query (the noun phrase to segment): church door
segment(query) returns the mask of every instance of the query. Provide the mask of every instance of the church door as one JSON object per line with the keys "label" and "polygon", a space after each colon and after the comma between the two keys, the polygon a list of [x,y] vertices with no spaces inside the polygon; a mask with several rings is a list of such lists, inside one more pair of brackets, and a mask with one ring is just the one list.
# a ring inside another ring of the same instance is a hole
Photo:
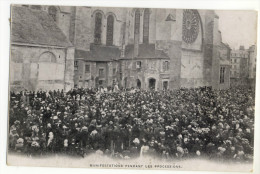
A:
{"label": "church door", "polygon": [[156,80],[157,79],[151,78],[149,80],[149,89],[154,90],[155,90]]}

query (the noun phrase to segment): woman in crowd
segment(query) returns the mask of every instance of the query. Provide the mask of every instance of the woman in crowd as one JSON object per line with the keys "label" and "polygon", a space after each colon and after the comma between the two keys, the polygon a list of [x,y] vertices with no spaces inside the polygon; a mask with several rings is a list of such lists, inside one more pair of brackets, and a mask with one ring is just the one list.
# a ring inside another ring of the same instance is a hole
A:
{"label": "woman in crowd", "polygon": [[127,159],[142,156],[160,157],[164,159],[176,158],[199,157],[197,156],[222,159],[230,159],[252,161],[254,139],[253,135],[254,129],[254,90],[240,88],[224,90],[215,90],[205,87],[201,88],[160,91],[132,90],[119,91],[119,89],[113,91],[109,87],[107,91],[92,89],[73,89],[66,93],[62,91],[42,91],[32,92],[24,91],[20,93],[11,92],[10,109],[10,119],[9,150],[30,155],[59,154],[79,155],[84,156],[92,153],[96,153],[116,158],[122,158]]}

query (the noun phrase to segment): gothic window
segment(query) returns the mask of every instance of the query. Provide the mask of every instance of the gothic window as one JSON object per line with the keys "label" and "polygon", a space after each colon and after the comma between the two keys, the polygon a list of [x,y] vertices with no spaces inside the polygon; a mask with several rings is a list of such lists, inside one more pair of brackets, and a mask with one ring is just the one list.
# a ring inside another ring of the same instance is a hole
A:
{"label": "gothic window", "polygon": [[149,9],[145,9],[144,12],[143,27],[143,43],[148,43],[149,41],[149,20],[150,16]]}
{"label": "gothic window", "polygon": [[139,34],[140,30],[140,11],[138,8],[135,12],[135,25],[134,32],[135,34]]}
{"label": "gothic window", "polygon": [[102,22],[102,14],[98,12],[97,14],[96,12],[95,19],[95,24],[94,39],[94,43],[97,44],[101,44],[101,36],[102,30],[101,32]]}
{"label": "gothic window", "polygon": [[49,14],[53,19],[55,22],[57,19],[57,11],[56,7],[52,6],[51,6],[48,8],[48,12]]}
{"label": "gothic window", "polygon": [[224,83],[225,75],[225,67],[221,67],[220,70],[220,84]]}
{"label": "gothic window", "polygon": [[106,44],[109,45],[113,45],[113,37],[114,23],[114,17],[111,15],[109,15],[107,19],[107,29]]}
{"label": "gothic window", "polygon": [[187,44],[191,44],[194,43],[198,36],[199,32],[199,14],[197,10],[184,10],[183,13],[183,21],[182,34],[182,38]]}

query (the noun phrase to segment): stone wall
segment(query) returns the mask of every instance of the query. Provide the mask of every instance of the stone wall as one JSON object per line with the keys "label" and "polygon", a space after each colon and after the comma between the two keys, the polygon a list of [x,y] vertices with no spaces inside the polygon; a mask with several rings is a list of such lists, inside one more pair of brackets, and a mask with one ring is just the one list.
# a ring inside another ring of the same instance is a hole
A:
{"label": "stone wall", "polygon": [[124,25],[125,21],[126,9],[122,8],[109,8],[87,7],[77,7],[76,9],[75,20],[75,45],[74,45],[77,49],[86,50],[86,51],[90,50],[90,44],[95,42],[94,41],[95,17],[96,13],[99,12],[102,14],[102,21],[101,32],[102,30],[101,39],[101,44],[106,46],[107,19],[108,16],[111,15],[114,17],[113,36],[113,45],[116,46],[121,46],[122,44],[122,28]]}
{"label": "stone wall", "polygon": [[169,80],[169,88],[172,89],[176,89],[180,87],[180,83],[181,65],[182,50],[181,47],[181,41],[167,41],[159,40],[157,41],[156,42],[156,49],[162,50],[169,56],[170,60]]}
{"label": "stone wall", "polygon": [[42,90],[64,89],[64,82],[71,82],[72,77],[66,78],[65,71],[65,67],[67,54],[70,60],[74,59],[74,55],[68,55],[65,48],[61,48],[39,47],[26,46],[12,45],[11,47],[10,70],[10,91],[19,91],[24,89],[31,90],[35,90],[44,89]]}
{"label": "stone wall", "polygon": [[[141,84],[141,88],[145,89],[149,89],[149,79],[153,78],[156,82],[155,83],[155,89],[162,89],[162,81],[169,81],[170,77],[169,73],[171,72],[169,71],[163,71],[162,69],[162,65],[164,61],[169,61],[169,59],[137,59],[133,60],[122,60],[121,63],[122,74],[122,78],[120,82],[121,86],[128,88],[135,87],[137,87],[137,79],[140,80]],[[141,61],[141,68],[136,68],[136,63],[137,61]]]}

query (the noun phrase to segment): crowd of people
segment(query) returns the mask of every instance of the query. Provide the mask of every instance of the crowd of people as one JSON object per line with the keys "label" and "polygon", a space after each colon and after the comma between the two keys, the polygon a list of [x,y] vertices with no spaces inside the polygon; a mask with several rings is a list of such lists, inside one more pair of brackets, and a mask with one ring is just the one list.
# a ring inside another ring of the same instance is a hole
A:
{"label": "crowd of people", "polygon": [[170,90],[159,91],[138,89],[120,90],[87,89],[76,88],[67,92],[59,91],[42,91],[32,92],[27,90],[17,93],[11,92],[9,110],[9,151],[30,155],[66,154],[83,157],[93,153],[114,158],[130,159],[145,156],[167,159],[179,159],[195,157],[202,157],[243,161],[252,161],[253,157],[254,129],[254,90],[239,88],[224,90],[214,90],[208,87],[201,88]]}

